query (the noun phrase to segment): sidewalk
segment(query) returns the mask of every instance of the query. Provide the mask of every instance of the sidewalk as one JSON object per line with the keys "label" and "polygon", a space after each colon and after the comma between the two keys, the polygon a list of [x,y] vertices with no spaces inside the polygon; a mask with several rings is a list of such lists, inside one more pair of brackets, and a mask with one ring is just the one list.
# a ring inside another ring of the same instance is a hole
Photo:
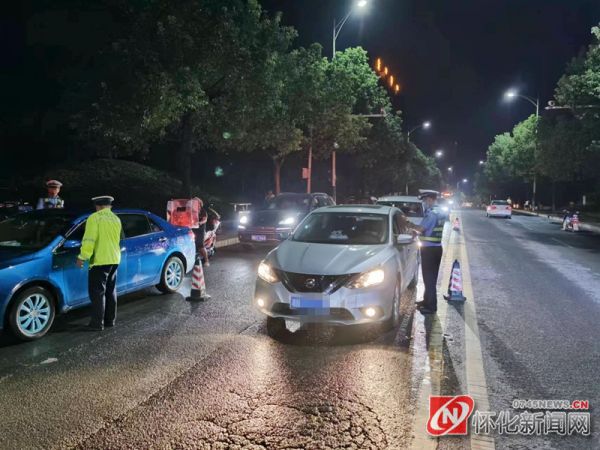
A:
{"label": "sidewalk", "polygon": [[[514,209],[513,212],[519,214],[531,216],[546,217],[550,221],[554,223],[562,223],[563,216],[555,213],[543,213],[545,212],[538,213],[524,210],[520,210]],[[587,231],[600,234],[600,223],[596,222],[590,222],[584,221],[580,223],[580,229]]]}

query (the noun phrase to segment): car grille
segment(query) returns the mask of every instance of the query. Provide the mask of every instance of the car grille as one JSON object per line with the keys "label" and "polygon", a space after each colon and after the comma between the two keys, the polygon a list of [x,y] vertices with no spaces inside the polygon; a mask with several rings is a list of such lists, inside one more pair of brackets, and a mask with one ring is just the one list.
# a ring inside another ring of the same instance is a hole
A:
{"label": "car grille", "polygon": [[354,317],[350,311],[344,308],[331,308],[324,310],[320,309],[300,308],[290,308],[290,305],[285,303],[274,303],[271,309],[272,313],[290,316],[302,316],[306,315],[325,316],[332,319],[343,320],[354,320]]}
{"label": "car grille", "polygon": [[332,294],[349,281],[355,274],[335,275],[313,275],[292,273],[292,272],[277,271],[279,277],[286,288],[289,292],[310,293],[323,293]]}

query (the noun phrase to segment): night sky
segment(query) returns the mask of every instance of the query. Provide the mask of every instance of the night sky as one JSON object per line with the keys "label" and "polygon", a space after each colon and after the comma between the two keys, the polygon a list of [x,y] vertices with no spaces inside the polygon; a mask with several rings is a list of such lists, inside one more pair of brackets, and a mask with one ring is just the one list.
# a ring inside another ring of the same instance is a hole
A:
{"label": "night sky", "polygon": [[[338,38],[337,49],[360,45],[368,51],[372,59],[381,56],[403,85],[403,93],[394,99],[395,106],[403,111],[406,127],[412,127],[427,119],[433,121],[431,130],[414,133],[411,137],[429,156],[439,147],[447,151],[443,167],[450,165],[456,166],[455,177],[472,176],[478,161],[485,157],[486,150],[496,134],[506,131],[535,111],[533,106],[523,100],[507,105],[501,97],[508,87],[518,88],[524,95],[539,96],[544,107],[552,97],[554,88],[570,59],[578,54],[591,40],[590,28],[600,22],[600,0],[371,0],[367,12],[351,16]],[[282,11],[284,24],[295,26],[299,33],[297,44],[304,46],[316,41],[323,45],[325,55],[331,56],[331,32],[333,19],[343,17],[354,2],[349,0],[262,0],[263,6],[270,11]]]}

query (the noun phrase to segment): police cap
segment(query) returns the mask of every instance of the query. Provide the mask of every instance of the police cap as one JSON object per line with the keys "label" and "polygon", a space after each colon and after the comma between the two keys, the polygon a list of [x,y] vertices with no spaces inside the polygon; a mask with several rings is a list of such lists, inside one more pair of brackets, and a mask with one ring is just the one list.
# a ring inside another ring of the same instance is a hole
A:
{"label": "police cap", "polygon": [[46,182],[46,187],[51,188],[58,188],[62,187],[62,183],[60,181],[56,180],[50,180]]}
{"label": "police cap", "polygon": [[426,190],[420,189],[418,198],[422,200],[426,198],[431,198],[435,199],[439,196],[439,192],[438,192],[434,190]]}
{"label": "police cap", "polygon": [[91,199],[94,204],[98,206],[105,206],[112,205],[114,198],[111,196],[106,195],[104,196],[100,196],[94,197]]}

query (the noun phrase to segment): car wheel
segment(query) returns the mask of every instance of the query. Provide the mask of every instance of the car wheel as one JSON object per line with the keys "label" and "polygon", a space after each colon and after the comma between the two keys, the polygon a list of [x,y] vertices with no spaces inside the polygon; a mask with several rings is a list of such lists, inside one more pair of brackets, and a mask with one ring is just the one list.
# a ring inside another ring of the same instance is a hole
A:
{"label": "car wheel", "polygon": [[178,256],[171,256],[166,262],[162,270],[160,282],[156,287],[160,292],[167,294],[177,292],[182,285],[185,274],[185,267],[183,262]]}
{"label": "car wheel", "polygon": [[52,325],[55,315],[55,308],[54,299],[51,293],[47,290],[41,287],[33,287],[20,292],[13,302],[10,310],[9,319],[10,328],[17,338],[27,341],[34,340],[43,337],[48,331]]}
{"label": "car wheel", "polygon": [[275,338],[279,337],[287,330],[284,318],[275,318],[268,316],[267,319],[267,332],[270,337]]}
{"label": "car wheel", "polygon": [[384,327],[386,331],[388,331],[398,326],[400,322],[400,300],[401,296],[400,285],[399,281],[396,285],[392,307],[392,312],[389,319],[386,320]]}

